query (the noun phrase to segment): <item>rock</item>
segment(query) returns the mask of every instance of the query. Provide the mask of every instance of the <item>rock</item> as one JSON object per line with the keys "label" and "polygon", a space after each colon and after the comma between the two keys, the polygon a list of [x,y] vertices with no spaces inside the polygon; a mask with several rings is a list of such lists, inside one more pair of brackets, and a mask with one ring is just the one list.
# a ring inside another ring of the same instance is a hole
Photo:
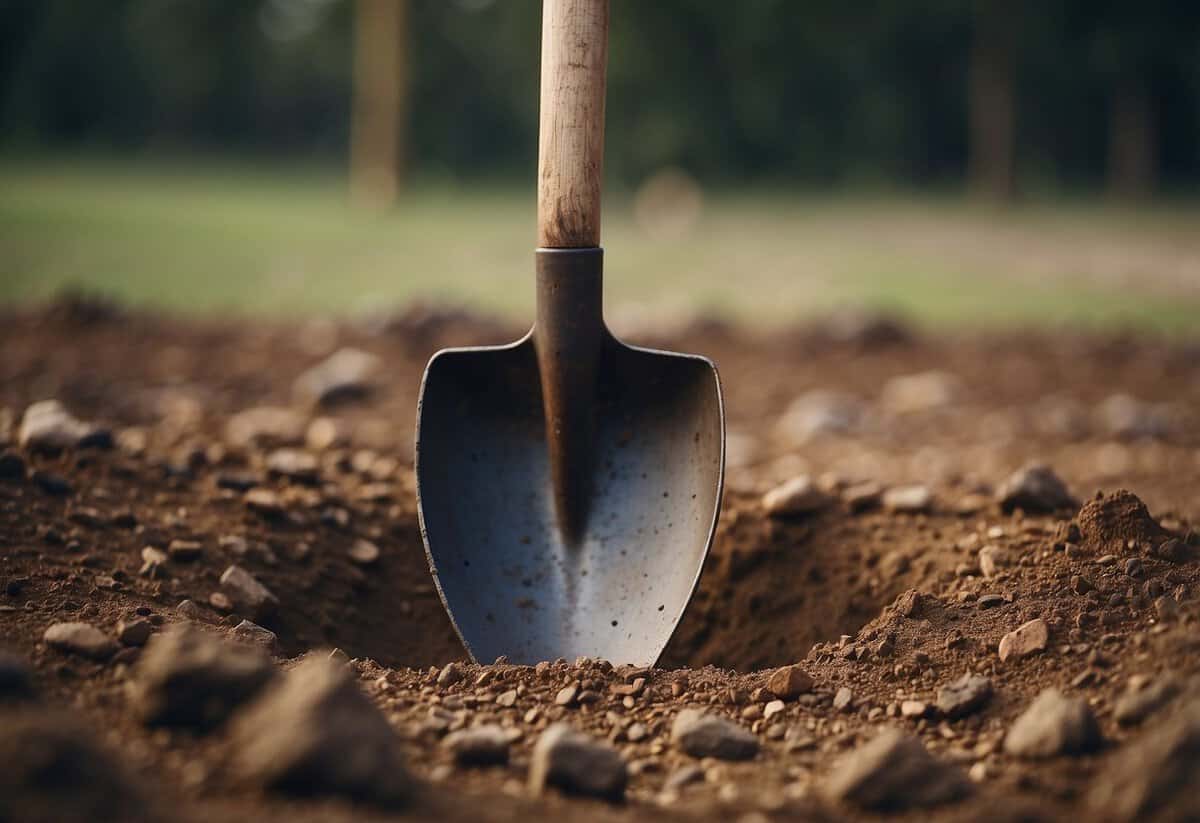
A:
{"label": "rock", "polygon": [[858,513],[874,508],[880,504],[882,497],[883,489],[879,484],[873,481],[865,481],[848,487],[841,492],[842,499],[851,513]]}
{"label": "rock", "polygon": [[1200,782],[1200,704],[1193,701],[1171,716],[1166,717],[1116,753],[1094,779],[1086,803],[1098,819],[1120,821],[1160,820],[1167,821],[1192,821],[1200,819],[1200,792],[1195,791]]}
{"label": "rock", "polygon": [[117,627],[117,639],[122,645],[134,647],[144,646],[154,632],[154,626],[147,620],[139,619],[128,621],[121,621]]}
{"label": "rock", "polygon": [[355,348],[343,348],[301,374],[293,385],[293,394],[299,402],[320,405],[331,405],[340,401],[364,397],[371,391],[375,377],[382,367],[382,361],[378,356]]}
{"label": "rock", "polygon": [[223,592],[228,596],[238,612],[256,621],[271,617],[278,605],[278,598],[252,575],[238,565],[230,565],[222,575],[219,581]]}
{"label": "rock", "polygon": [[181,615],[192,620],[205,620],[205,615],[200,606],[190,599],[183,599],[176,607],[176,611]]}
{"label": "rock", "polygon": [[460,730],[449,734],[442,742],[443,747],[451,752],[457,764],[461,766],[481,766],[504,765],[508,762],[509,746],[512,738],[509,732],[494,724],[490,724]]}
{"label": "rock", "polygon": [[112,443],[111,433],[92,424],[81,421],[72,416],[57,400],[44,400],[32,404],[26,409],[18,434],[18,443],[29,450],[56,452],[66,449],[79,448],[90,446],[111,447]]}
{"label": "rock", "polygon": [[672,725],[671,740],[682,751],[696,758],[711,757],[723,760],[747,760],[755,757],[759,749],[759,743],[756,737],[744,728],[729,720],[694,709],[684,709],[678,713]]}
{"label": "rock", "polygon": [[931,507],[933,500],[932,492],[925,485],[908,485],[890,488],[883,492],[882,503],[886,510],[897,513],[918,513],[927,511]]}
{"label": "rock", "polygon": [[926,808],[961,799],[971,792],[971,783],[958,767],[941,761],[930,755],[920,741],[896,729],[887,729],[870,741],[841,759],[825,783],[824,792],[831,799],[874,812],[897,812],[917,808]]}
{"label": "rock", "polygon": [[958,679],[939,688],[937,693],[936,706],[940,713],[949,719],[957,719],[977,712],[990,701],[993,694],[992,684],[989,678],[968,672]]}
{"label": "rock", "polygon": [[446,687],[451,686],[463,679],[463,674],[461,668],[457,663],[452,662],[445,665],[440,671],[436,679],[439,686]]}
{"label": "rock", "polygon": [[118,645],[113,639],[97,628],[85,622],[61,622],[50,625],[44,632],[43,639],[47,645],[59,650],[75,654],[99,661],[107,660],[117,651]]}
{"label": "rock", "polygon": [[998,652],[1000,660],[1019,659],[1046,649],[1049,641],[1049,627],[1043,619],[1038,618],[1029,621],[1007,634],[1001,639]]}
{"label": "rock", "polygon": [[798,476],[767,492],[762,499],[762,504],[768,515],[775,517],[785,517],[812,513],[825,507],[829,502],[829,498],[819,490],[808,476]]}
{"label": "rock", "polygon": [[34,683],[32,671],[23,659],[7,652],[0,651],[0,706],[9,703],[35,700],[37,696],[37,690]]}
{"label": "rock", "polygon": [[820,436],[828,434],[845,434],[853,431],[859,426],[864,414],[863,403],[857,398],[841,392],[817,389],[807,392],[793,401],[778,422],[777,431],[789,442],[796,445],[802,445]]}
{"label": "rock", "polygon": [[203,552],[203,545],[198,541],[175,539],[168,544],[167,555],[170,560],[186,562],[192,561],[199,558]]}
{"label": "rock", "polygon": [[1158,621],[1165,622],[1172,621],[1178,617],[1180,613],[1179,605],[1173,596],[1166,594],[1155,599],[1153,604]]}
{"label": "rock", "polygon": [[1007,551],[996,545],[986,545],[980,549],[978,557],[979,567],[982,574],[989,579],[995,577],[1000,570],[1011,565],[1011,558]]}
{"label": "rock", "polygon": [[231,752],[236,774],[243,781],[285,794],[300,796],[336,796],[390,808],[402,806],[412,794],[412,784],[403,761],[401,742],[379,710],[358,688],[347,668],[321,655],[310,655],[234,719],[230,732]]}
{"label": "rock", "polygon": [[1085,699],[1064,697],[1056,688],[1044,689],[1011,727],[1003,742],[1006,753],[1025,758],[1046,758],[1061,755],[1077,755],[1095,750],[1102,742],[1101,732],[1092,712]]}
{"label": "rock", "polygon": [[766,687],[775,696],[785,700],[793,699],[812,690],[814,683],[811,677],[797,665],[790,665],[775,670],[767,680]]}
{"label": "rock", "polygon": [[134,670],[130,688],[131,704],[142,722],[151,726],[181,727],[206,732],[218,727],[240,706],[260,692],[276,675],[275,669],[261,652],[252,647],[223,642],[203,630],[181,623],[152,637]]}
{"label": "rock", "polygon": [[897,613],[903,617],[915,619],[921,616],[923,609],[924,601],[924,597],[917,589],[909,589],[904,592],[898,597],[894,603],[894,607]]}
{"label": "rock", "polygon": [[346,446],[350,444],[352,439],[352,430],[348,424],[336,418],[328,417],[318,417],[313,419],[306,430],[305,441],[306,446],[314,451],[321,452],[337,446]]}
{"label": "rock", "polygon": [[1191,559],[1192,551],[1185,541],[1175,538],[1169,538],[1154,544],[1152,550],[1153,556],[1173,563],[1183,563]]}
{"label": "rock", "polygon": [[673,771],[665,780],[663,786],[663,790],[677,790],[693,783],[703,782],[705,778],[704,768],[696,764],[687,764]]}
{"label": "rock", "polygon": [[1050,467],[1040,464],[1030,464],[1010,475],[997,491],[996,497],[1003,511],[1010,512],[1018,508],[1031,513],[1048,513],[1063,509],[1077,509],[1080,503],[1072,496],[1064,483]]}
{"label": "rock", "polygon": [[541,794],[549,784],[567,793],[616,801],[623,798],[628,777],[626,764],[617,750],[560,722],[549,727],[541,734],[533,748],[529,768],[529,784],[531,792],[536,795]]}
{"label": "rock", "polygon": [[853,701],[853,695],[852,690],[847,687],[841,687],[835,694],[832,701],[832,705],[835,711],[846,711],[851,708]]}
{"label": "rock", "polygon": [[256,645],[273,654],[278,649],[278,639],[275,633],[248,620],[243,620],[233,628],[232,633],[236,639]]}
{"label": "rock", "polygon": [[1097,407],[1096,412],[1099,425],[1112,436],[1123,439],[1154,438],[1166,438],[1172,433],[1173,425],[1171,409],[1166,405],[1153,405],[1139,400],[1127,394],[1118,393],[1109,396]]}
{"label": "rock", "polygon": [[247,409],[230,417],[224,428],[224,438],[228,445],[239,450],[264,447],[297,445],[302,442],[305,432],[305,419],[295,411],[281,407],[269,407],[265,406]]}
{"label": "rock", "polygon": [[160,549],[151,546],[147,546],[142,549],[141,554],[143,564],[139,570],[139,574],[143,576],[154,577],[158,577],[163,575],[162,569],[168,561],[168,555]]}
{"label": "rock", "polygon": [[25,823],[146,823],[164,819],[139,788],[137,780],[125,770],[118,758],[94,742],[90,734],[74,720],[56,712],[42,712],[21,708],[0,714],[0,820]]}
{"label": "rock", "polygon": [[916,374],[893,377],[884,384],[881,394],[880,402],[885,409],[894,414],[903,414],[932,411],[950,406],[957,402],[963,394],[961,381],[954,375],[939,371],[929,371]]}
{"label": "rock", "polygon": [[348,554],[351,561],[359,565],[371,565],[377,562],[380,556],[380,548],[374,543],[365,539],[359,538],[354,543],[349,550]]}
{"label": "rock", "polygon": [[1119,725],[1130,726],[1138,724],[1173,700],[1182,690],[1182,684],[1178,678],[1172,675],[1165,675],[1148,681],[1144,678],[1132,678],[1123,694],[1116,700],[1113,710],[1113,717]]}
{"label": "rock", "polygon": [[285,509],[282,501],[278,494],[267,488],[255,488],[246,492],[243,496],[243,501],[249,509],[267,518],[278,518],[284,513]]}
{"label": "rock", "polygon": [[315,456],[303,450],[292,448],[280,448],[269,453],[266,458],[265,465],[268,472],[277,477],[283,477],[303,483],[312,483],[317,481],[319,474],[319,464]]}
{"label": "rock", "polygon": [[929,710],[928,704],[923,701],[911,700],[905,700],[900,703],[900,716],[909,719],[917,719],[925,717]]}

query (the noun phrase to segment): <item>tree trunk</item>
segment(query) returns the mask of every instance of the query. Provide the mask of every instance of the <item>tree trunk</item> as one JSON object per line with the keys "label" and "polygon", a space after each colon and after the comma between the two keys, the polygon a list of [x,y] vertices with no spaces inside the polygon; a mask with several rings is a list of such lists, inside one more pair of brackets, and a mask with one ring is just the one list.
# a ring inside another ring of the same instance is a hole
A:
{"label": "tree trunk", "polygon": [[1108,185],[1110,193],[1120,198],[1141,199],[1152,195],[1157,183],[1157,131],[1155,126],[1153,106],[1146,85],[1141,78],[1124,78],[1115,88],[1111,111],[1108,168]]}
{"label": "tree trunk", "polygon": [[405,160],[404,128],[407,112],[408,73],[407,54],[407,0],[356,0],[354,29],[354,84],[351,133],[350,172],[352,199],[357,203],[376,208],[386,207],[394,201],[401,187]]}
{"label": "tree trunk", "polygon": [[977,195],[1000,201],[1010,200],[1015,192],[1016,107],[1015,92],[1015,27],[1014,12],[1007,0],[976,0],[973,40],[971,48],[969,72],[969,177],[972,190]]}

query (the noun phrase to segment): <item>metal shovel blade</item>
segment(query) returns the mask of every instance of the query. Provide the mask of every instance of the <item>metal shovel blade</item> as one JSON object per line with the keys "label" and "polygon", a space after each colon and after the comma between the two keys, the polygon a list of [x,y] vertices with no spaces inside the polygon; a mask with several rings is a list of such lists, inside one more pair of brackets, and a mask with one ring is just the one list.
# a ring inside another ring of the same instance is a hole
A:
{"label": "metal shovel blade", "polygon": [[[652,665],[661,654],[694,591],[709,548],[719,508],[723,476],[724,425],[722,399],[715,367],[705,358],[638,348],[618,342],[600,322],[594,370],[583,369],[590,384],[588,421],[568,420],[569,433],[546,425],[543,371],[537,349],[551,344],[540,322],[527,336],[507,346],[442,350],[431,359],[423,378],[418,416],[416,459],[419,516],[431,571],[450,618],[472,658],[487,663],[500,656],[525,664],[583,655],[639,665]],[[568,516],[556,502],[555,439],[584,431],[587,460],[575,464],[588,478],[571,489],[582,499]],[[539,281],[539,307],[552,285]],[[552,315],[569,316],[560,306]]]}

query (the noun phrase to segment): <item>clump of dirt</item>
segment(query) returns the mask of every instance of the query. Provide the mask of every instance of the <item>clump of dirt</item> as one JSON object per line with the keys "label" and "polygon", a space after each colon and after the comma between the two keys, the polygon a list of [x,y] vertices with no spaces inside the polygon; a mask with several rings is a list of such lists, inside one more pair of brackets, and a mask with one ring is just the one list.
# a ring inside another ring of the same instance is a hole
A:
{"label": "clump of dirt", "polygon": [[1109,494],[1100,493],[1082,507],[1072,524],[1078,533],[1078,543],[1086,550],[1096,554],[1120,554],[1139,551],[1147,553],[1171,537],[1151,515],[1143,501],[1129,491],[1122,489]]}

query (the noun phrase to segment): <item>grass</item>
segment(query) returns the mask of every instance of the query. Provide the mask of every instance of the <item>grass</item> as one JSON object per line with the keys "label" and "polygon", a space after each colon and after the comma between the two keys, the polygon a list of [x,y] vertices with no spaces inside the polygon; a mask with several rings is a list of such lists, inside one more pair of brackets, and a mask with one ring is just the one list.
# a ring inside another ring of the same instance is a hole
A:
{"label": "grass", "polygon": [[[126,302],[189,312],[367,312],[415,299],[455,302],[520,318],[532,315],[533,188],[419,186],[393,211],[374,213],[350,208],[340,176],[315,171],[189,164],[171,166],[10,160],[0,163],[0,303],[40,301],[70,286],[103,293]],[[709,194],[697,220],[679,235],[658,237],[638,220],[628,197],[609,197],[604,223],[609,306],[665,318],[698,309],[761,325],[773,325],[845,305],[884,307],[933,326],[1123,326],[1177,333],[1200,329],[1200,206],[1189,203],[1132,210],[1087,203],[1027,204],[1008,211],[968,205],[955,198],[733,192]]]}

